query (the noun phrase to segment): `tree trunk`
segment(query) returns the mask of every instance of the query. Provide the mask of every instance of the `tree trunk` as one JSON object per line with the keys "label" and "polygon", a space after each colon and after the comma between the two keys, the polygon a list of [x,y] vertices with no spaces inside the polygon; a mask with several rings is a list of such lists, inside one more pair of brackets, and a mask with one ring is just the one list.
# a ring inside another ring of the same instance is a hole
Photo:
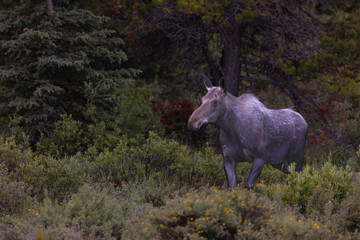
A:
{"label": "tree trunk", "polygon": [[213,84],[217,86],[221,86],[221,82],[222,76],[221,72],[218,70],[221,68],[217,62],[215,61],[211,55],[211,54],[210,50],[209,50],[206,42],[204,42],[202,47],[203,53],[207,61],[208,65],[210,69],[210,72],[213,78]]}
{"label": "tree trunk", "polygon": [[239,96],[239,85],[241,74],[241,61],[240,38],[240,29],[238,25],[234,23],[234,27],[225,30],[225,34],[224,38],[225,40],[222,59],[222,68],[224,75],[224,88],[230,93],[235,96]]}
{"label": "tree trunk", "polygon": [[53,11],[53,1],[51,0],[47,0],[48,8],[49,11]]}

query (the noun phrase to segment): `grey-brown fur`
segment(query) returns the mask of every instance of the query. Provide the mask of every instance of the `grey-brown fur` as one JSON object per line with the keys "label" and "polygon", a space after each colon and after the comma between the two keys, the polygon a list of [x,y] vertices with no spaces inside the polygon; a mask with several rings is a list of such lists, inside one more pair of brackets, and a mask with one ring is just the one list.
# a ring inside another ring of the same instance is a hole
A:
{"label": "grey-brown fur", "polygon": [[213,87],[209,81],[205,82],[208,92],[202,99],[202,103],[200,107],[195,110],[188,121],[188,129],[194,131],[198,131],[202,125],[209,123],[213,123],[220,127],[220,134],[219,139],[224,159],[223,163],[228,182],[229,188],[235,188],[237,184],[236,179],[236,162],[249,162],[253,164],[248,178],[245,185],[246,188],[252,188],[256,180],[262,171],[264,164],[270,164],[283,172],[288,173],[288,166],[292,163],[296,163],[295,171],[301,171],[302,170],[308,125],[300,114],[290,109],[285,109],[275,110],[266,108],[256,97],[251,94],[244,94],[237,98],[230,94],[226,94],[221,87]]}

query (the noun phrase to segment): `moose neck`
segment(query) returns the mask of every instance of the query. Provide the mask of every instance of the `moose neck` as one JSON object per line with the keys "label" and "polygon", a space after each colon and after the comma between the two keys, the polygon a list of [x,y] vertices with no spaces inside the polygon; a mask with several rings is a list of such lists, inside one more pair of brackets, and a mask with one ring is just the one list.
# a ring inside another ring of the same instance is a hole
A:
{"label": "moose neck", "polygon": [[242,124],[243,123],[239,122],[239,118],[238,115],[242,113],[242,105],[238,100],[238,99],[229,93],[228,93],[225,98],[226,106],[226,111],[224,115],[218,120],[217,125],[222,129],[225,134],[229,137],[233,136],[235,134],[234,130],[236,125],[240,128]]}

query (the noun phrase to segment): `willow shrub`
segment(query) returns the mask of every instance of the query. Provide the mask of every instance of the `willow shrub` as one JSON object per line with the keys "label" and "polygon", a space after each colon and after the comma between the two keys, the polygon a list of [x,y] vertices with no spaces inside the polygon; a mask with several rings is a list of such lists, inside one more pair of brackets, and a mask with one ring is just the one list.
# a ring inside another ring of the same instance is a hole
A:
{"label": "willow shrub", "polygon": [[360,229],[360,174],[356,173],[353,181],[354,187],[354,193],[340,202],[338,209],[332,216],[327,218],[328,222],[332,224],[337,228],[346,230],[354,232],[358,232]]}
{"label": "willow shrub", "polygon": [[129,138],[126,136],[122,136],[119,141],[117,146],[112,150],[108,150],[98,153],[95,148],[91,148],[84,154],[79,154],[75,156],[85,167],[87,173],[92,181],[97,182],[109,181],[118,185],[124,182],[140,182],[150,179],[159,183],[166,182],[177,185],[194,187],[198,187],[206,185],[222,185],[225,181],[225,176],[222,169],[222,162],[219,155],[216,154],[213,149],[207,148],[202,152],[196,152],[174,140],[163,139],[153,132],[150,132],[148,138],[145,143],[135,138]]}
{"label": "willow shrub", "polygon": [[26,207],[32,203],[32,198],[30,197],[30,193],[29,189],[26,184],[22,181],[16,181],[12,175],[8,170],[4,163],[0,163],[0,216],[10,214],[14,214],[22,212]]}
{"label": "willow shrub", "polygon": [[[2,194],[9,194],[10,197],[25,193],[30,195],[35,198],[42,199],[44,196],[44,191],[48,191],[49,196],[55,199],[61,200],[78,189],[84,183],[86,178],[84,169],[75,158],[67,158],[57,159],[49,155],[35,153],[27,146],[21,144],[17,144],[14,137],[6,138],[0,135],[0,161],[1,167],[7,171],[2,175],[9,184],[5,184],[1,186],[9,186]],[[13,189],[10,185],[22,187],[19,189]]]}
{"label": "willow shrub", "polygon": [[50,154],[54,156],[59,158],[68,155],[73,155],[77,152],[83,150],[88,140],[84,135],[84,133],[81,122],[74,120],[71,116],[65,115],[61,115],[62,119],[56,122],[55,127],[48,136],[42,135],[37,145],[37,152],[44,154]]}
{"label": "willow shrub", "polygon": [[19,168],[21,163],[28,162],[32,160],[33,154],[29,147],[24,147],[23,145],[17,144],[15,137],[13,137],[5,138],[4,136],[0,135],[0,161],[3,162],[10,172],[11,171],[16,171],[18,167]]}
{"label": "willow shrub", "polygon": [[114,190],[109,190],[110,188],[99,189],[88,185],[84,185],[66,201],[59,204],[46,197],[43,202],[36,207],[30,208],[22,215],[21,220],[15,217],[4,219],[0,224],[0,235],[6,239],[60,239],[64,240],[85,239],[120,239],[123,230],[124,222],[131,216],[132,212],[130,209],[134,208],[135,202],[115,197]]}
{"label": "willow shrub", "polygon": [[295,172],[293,164],[290,168],[290,174],[286,176],[285,182],[272,184],[268,185],[266,190],[267,194],[271,199],[279,201],[286,205],[299,206],[302,212],[306,212],[309,213],[314,210],[324,213],[326,204],[338,204],[343,199],[353,192],[353,185],[351,184],[352,172],[349,167],[343,168],[332,165],[330,162],[326,162],[320,169],[316,169],[308,165],[305,166],[302,172]]}
{"label": "willow shrub", "polygon": [[327,226],[296,215],[290,210],[257,193],[239,189],[231,191],[225,190],[219,190],[214,187],[202,189],[200,192],[190,192],[181,197],[169,200],[164,207],[151,209],[145,217],[137,219],[135,218],[128,222],[122,236],[123,239],[237,239],[338,239],[339,235]]}
{"label": "willow shrub", "polygon": [[75,158],[56,159],[50,156],[39,155],[34,157],[32,161],[21,165],[18,172],[20,173],[24,182],[29,186],[31,186],[31,194],[41,200],[45,197],[45,191],[47,191],[49,197],[60,201],[78,190],[78,188],[84,184],[86,180],[86,175],[84,169]]}

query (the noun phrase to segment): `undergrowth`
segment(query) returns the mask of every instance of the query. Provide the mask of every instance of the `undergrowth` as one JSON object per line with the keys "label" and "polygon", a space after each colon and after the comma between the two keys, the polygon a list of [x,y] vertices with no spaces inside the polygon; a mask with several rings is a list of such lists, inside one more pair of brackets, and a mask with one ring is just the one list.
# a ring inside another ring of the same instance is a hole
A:
{"label": "undergrowth", "polygon": [[[68,136],[71,140],[79,139],[77,135],[62,135],[60,129],[55,129],[56,135],[45,136],[34,151],[24,139],[0,137],[0,239],[185,239],[359,239],[360,217],[360,178],[354,167],[360,159],[360,150],[351,156],[351,161],[344,160],[349,153],[333,152],[323,153],[315,162],[312,150],[306,155],[306,164],[302,172],[296,172],[290,166],[290,174],[286,175],[270,166],[265,167],[253,191],[243,190],[244,183],[248,175],[251,165],[247,163],[238,164],[237,169],[239,187],[234,190],[228,190],[222,166],[222,157],[212,147],[206,147],[200,150],[193,149],[176,141],[164,138],[153,132],[149,132],[146,138],[106,132],[106,128],[100,123],[98,132],[94,126],[92,136],[77,145],[56,148]],[[78,126],[69,118],[64,118],[65,123],[57,126]],[[71,149],[72,154],[67,156],[65,149]],[[53,136],[64,136],[61,141]]]}

